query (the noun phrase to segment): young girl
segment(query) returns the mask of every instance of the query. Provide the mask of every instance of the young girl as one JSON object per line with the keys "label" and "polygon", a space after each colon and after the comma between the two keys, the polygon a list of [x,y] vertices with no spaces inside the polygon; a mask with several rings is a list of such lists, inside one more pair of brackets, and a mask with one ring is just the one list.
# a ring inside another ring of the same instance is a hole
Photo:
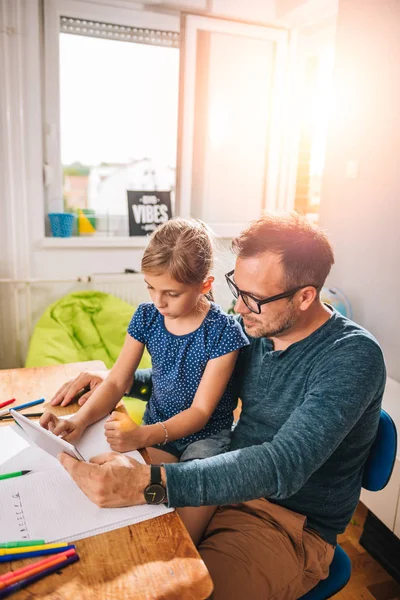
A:
{"label": "young girl", "polygon": [[[201,222],[177,218],[163,223],[152,235],[143,257],[141,266],[152,302],[140,305],[132,318],[123,348],[107,379],[97,388],[89,399],[71,419],[65,421],[48,414],[41,419],[41,424],[71,442],[77,441],[87,427],[111,412],[128,389],[146,346],[151,356],[153,390],[144,415],[144,425],[138,426],[123,413],[113,412],[105,426],[105,433],[112,450],[122,452],[146,447],[152,463],[176,462],[210,457],[228,450],[234,409],[233,372],[239,349],[249,343],[235,318],[225,314],[211,299],[212,275],[212,243],[207,229]],[[208,507],[178,509],[195,542],[201,536],[204,520],[210,517],[213,509]]]}

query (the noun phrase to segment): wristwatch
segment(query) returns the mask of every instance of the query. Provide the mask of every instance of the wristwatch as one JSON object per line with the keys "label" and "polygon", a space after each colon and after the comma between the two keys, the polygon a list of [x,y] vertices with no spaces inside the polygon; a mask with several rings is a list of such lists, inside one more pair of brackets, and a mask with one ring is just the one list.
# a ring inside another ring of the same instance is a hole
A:
{"label": "wristwatch", "polygon": [[145,488],[144,493],[145,500],[147,504],[159,504],[163,503],[166,499],[166,490],[162,484],[161,469],[161,465],[151,465],[151,473],[150,484]]}

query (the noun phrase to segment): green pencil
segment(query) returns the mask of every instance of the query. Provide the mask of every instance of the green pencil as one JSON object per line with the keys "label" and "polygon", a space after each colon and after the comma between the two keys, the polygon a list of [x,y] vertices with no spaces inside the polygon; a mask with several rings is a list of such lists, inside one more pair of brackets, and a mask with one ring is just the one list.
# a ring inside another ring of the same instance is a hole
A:
{"label": "green pencil", "polygon": [[30,470],[21,470],[23,471],[19,471],[5,474],[0,474],[0,480],[2,480],[15,477],[22,476],[31,472]]}
{"label": "green pencil", "polygon": [[18,541],[12,542],[0,543],[0,548],[17,548],[26,546],[39,545],[44,545],[46,541],[42,540],[25,540],[23,541]]}

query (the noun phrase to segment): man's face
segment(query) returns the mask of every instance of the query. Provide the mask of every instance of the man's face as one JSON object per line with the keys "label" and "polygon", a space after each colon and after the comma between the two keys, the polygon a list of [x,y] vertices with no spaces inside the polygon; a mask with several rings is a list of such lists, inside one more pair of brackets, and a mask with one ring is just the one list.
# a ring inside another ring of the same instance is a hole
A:
{"label": "man's face", "polygon": [[[241,291],[249,293],[257,299],[262,300],[287,291],[284,281],[284,272],[278,255],[267,252],[253,258],[237,258],[234,274],[234,280],[237,286]],[[250,311],[239,296],[235,306],[235,311],[242,316],[246,333],[252,337],[278,337],[292,328],[298,319],[300,311],[291,297],[278,300],[261,306],[261,314],[256,314]]]}

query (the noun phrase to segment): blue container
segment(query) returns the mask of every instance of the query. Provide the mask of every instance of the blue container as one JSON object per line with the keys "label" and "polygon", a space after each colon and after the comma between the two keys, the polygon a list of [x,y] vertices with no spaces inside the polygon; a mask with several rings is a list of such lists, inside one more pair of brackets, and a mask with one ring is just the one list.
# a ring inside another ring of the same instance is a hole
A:
{"label": "blue container", "polygon": [[48,215],[50,222],[51,229],[53,237],[71,237],[73,233],[74,226],[75,216],[74,214],[66,213],[49,213]]}

